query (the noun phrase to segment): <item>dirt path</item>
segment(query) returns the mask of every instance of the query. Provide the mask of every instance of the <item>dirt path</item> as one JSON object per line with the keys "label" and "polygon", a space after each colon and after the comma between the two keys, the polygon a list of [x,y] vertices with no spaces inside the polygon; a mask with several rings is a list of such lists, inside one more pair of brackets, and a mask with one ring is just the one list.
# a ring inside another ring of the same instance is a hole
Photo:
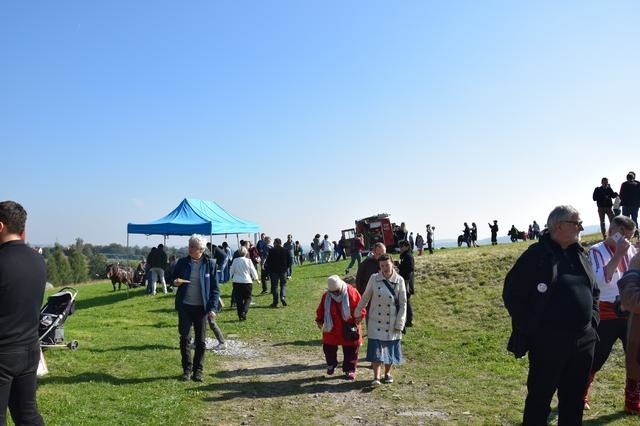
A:
{"label": "dirt path", "polygon": [[372,376],[368,362],[360,362],[356,382],[345,381],[339,366],[334,376],[327,376],[322,349],[315,343],[311,346],[305,342],[278,344],[262,341],[248,343],[235,340],[230,335],[226,350],[214,352],[222,366],[217,376],[221,381],[209,387],[210,396],[204,399],[213,403],[206,419],[216,419],[211,424],[234,424],[251,425],[274,424],[331,424],[350,425],[373,424],[432,424],[446,421],[448,414],[420,407],[402,407],[401,393],[411,392],[412,383],[396,383],[373,389],[369,386]]}

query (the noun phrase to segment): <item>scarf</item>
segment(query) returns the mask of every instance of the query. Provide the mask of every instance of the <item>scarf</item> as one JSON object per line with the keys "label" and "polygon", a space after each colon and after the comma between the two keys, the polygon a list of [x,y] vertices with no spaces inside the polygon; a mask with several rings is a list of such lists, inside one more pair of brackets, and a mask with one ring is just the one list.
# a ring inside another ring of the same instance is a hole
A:
{"label": "scarf", "polygon": [[333,328],[333,323],[330,310],[331,304],[332,299],[337,303],[341,303],[342,310],[341,314],[343,319],[345,322],[349,320],[351,316],[347,287],[345,286],[342,293],[335,295],[327,291],[327,296],[325,297],[324,310],[324,321],[323,332],[330,332]]}

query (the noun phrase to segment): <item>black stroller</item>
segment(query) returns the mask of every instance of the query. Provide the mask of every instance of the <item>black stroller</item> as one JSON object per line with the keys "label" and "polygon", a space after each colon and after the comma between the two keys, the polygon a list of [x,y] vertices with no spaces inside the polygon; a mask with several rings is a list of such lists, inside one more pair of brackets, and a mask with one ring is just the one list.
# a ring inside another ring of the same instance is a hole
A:
{"label": "black stroller", "polygon": [[64,323],[67,317],[75,312],[75,301],[77,294],[77,290],[70,287],[64,287],[58,292],[48,297],[47,303],[42,307],[40,315],[39,335],[40,347],[43,348],[66,347],[73,350],[77,349],[78,345],[78,340],[73,340],[67,344],[63,344],[64,338]]}

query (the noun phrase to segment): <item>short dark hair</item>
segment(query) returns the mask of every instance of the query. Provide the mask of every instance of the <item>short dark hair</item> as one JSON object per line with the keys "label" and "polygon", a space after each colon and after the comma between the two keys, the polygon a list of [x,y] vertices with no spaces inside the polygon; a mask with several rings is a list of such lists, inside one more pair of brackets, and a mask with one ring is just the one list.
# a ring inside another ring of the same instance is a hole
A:
{"label": "short dark hair", "polygon": [[379,263],[385,261],[390,260],[390,261],[392,260],[391,256],[387,253],[385,253],[379,256],[378,261]]}
{"label": "short dark hair", "polygon": [[26,210],[17,202],[8,200],[0,202],[0,220],[10,233],[21,234],[24,232],[27,215]]}
{"label": "short dark hair", "polygon": [[280,247],[281,245],[282,247],[282,242],[280,238],[275,238],[274,241],[274,246]]}

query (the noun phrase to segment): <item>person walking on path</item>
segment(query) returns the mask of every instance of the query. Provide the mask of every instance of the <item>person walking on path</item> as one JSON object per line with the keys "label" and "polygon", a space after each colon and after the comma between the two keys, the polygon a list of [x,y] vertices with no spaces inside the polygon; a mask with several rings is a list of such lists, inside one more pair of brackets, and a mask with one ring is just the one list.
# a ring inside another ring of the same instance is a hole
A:
{"label": "person walking on path", "polygon": [[612,190],[607,178],[603,177],[601,180],[601,185],[595,188],[592,195],[593,201],[596,201],[601,231],[604,240],[607,238],[605,224],[605,216],[607,216],[610,224],[614,216],[612,208],[613,204],[613,200],[619,195]]}
{"label": "person walking on path", "polygon": [[21,205],[13,201],[1,201],[0,206],[0,425],[7,425],[6,415],[7,407],[15,425],[45,425],[37,407],[36,398],[37,379],[36,375],[40,356],[39,334],[40,308],[44,293],[47,276],[45,262],[43,256],[25,244],[25,228],[27,213]]}
{"label": "person walking on path", "polygon": [[[327,365],[327,375],[333,375],[338,364],[337,355],[338,346],[342,346],[343,352],[343,360],[342,367],[346,380],[355,380],[359,348],[362,343],[362,332],[360,324],[356,324],[354,317],[357,306],[361,299],[359,292],[336,275],[332,275],[327,280],[327,291],[322,295],[321,300],[316,310],[316,325],[323,330],[322,336],[323,348]],[[351,329],[356,328],[357,334],[349,335],[345,328]],[[367,314],[364,306],[358,314],[361,317]]]}
{"label": "person walking on path", "polygon": [[[220,294],[216,270],[216,261],[205,254],[206,240],[203,236],[194,234],[190,237],[188,248],[189,255],[178,260],[174,272],[174,284],[177,288],[175,299],[175,308],[178,313],[178,329],[180,337],[180,348],[183,373],[180,379],[184,381],[189,380],[190,374],[193,381],[199,382],[203,381],[203,373],[205,349],[206,323],[207,319],[215,319],[219,310],[219,298]],[[190,345],[190,333],[192,326],[194,331],[195,353],[192,361]]]}
{"label": "person walking on path", "polygon": [[[403,360],[401,347],[402,331],[405,326],[407,307],[405,281],[394,269],[391,257],[385,253],[379,257],[380,272],[371,276],[362,297],[355,310],[355,318],[358,323],[362,320],[362,310],[370,303],[370,309],[367,315],[367,329],[368,339],[366,360],[371,362],[374,376],[371,386],[379,386],[382,380],[388,384],[393,383],[394,379],[391,373],[392,366],[401,364]],[[382,374],[382,368],[384,364],[384,380]]]}

